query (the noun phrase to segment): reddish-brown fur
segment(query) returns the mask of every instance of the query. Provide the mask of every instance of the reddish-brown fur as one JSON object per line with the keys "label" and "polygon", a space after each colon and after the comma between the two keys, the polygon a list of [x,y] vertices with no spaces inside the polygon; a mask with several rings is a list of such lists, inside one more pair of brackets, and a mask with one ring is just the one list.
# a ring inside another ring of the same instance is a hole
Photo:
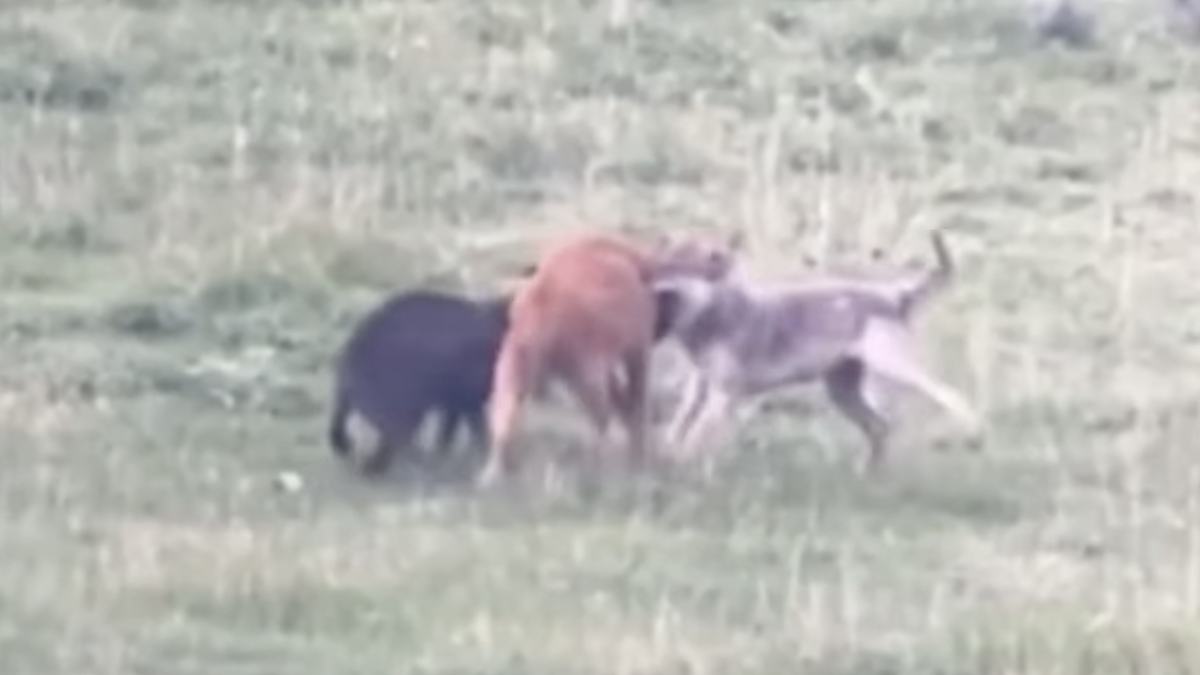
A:
{"label": "reddish-brown fur", "polygon": [[728,250],[689,244],[648,249],[607,234],[583,234],[570,237],[547,251],[531,274],[515,292],[509,311],[509,326],[496,361],[489,415],[492,448],[480,482],[491,483],[509,468],[512,441],[523,401],[552,377],[562,381],[578,401],[603,445],[611,419],[618,418],[628,434],[630,457],[636,461],[646,453],[646,403],[649,361],[657,312],[650,280],[660,274],[723,277],[733,262]]}

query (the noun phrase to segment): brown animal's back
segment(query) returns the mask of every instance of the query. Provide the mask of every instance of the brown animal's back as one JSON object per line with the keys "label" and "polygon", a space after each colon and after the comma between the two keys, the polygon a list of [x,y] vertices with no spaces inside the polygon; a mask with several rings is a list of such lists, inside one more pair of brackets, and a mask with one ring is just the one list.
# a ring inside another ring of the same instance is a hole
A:
{"label": "brown animal's back", "polygon": [[654,315],[653,298],[643,277],[644,254],[619,240],[602,235],[590,235],[570,239],[548,251],[538,266],[537,272],[517,290],[510,311],[510,329],[519,334],[522,340],[541,345],[553,351],[618,353],[650,342]]}

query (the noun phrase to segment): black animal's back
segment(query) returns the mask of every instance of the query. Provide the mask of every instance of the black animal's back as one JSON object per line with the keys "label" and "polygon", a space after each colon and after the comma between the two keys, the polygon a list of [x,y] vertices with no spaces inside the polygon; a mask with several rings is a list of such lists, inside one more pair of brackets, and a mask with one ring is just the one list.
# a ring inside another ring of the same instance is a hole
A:
{"label": "black animal's back", "polygon": [[437,375],[460,364],[454,358],[496,350],[507,318],[502,311],[471,300],[430,291],[414,291],[394,296],[372,312],[361,322],[345,346],[340,367],[346,375],[391,381],[399,379],[387,371],[397,366],[411,378]]}

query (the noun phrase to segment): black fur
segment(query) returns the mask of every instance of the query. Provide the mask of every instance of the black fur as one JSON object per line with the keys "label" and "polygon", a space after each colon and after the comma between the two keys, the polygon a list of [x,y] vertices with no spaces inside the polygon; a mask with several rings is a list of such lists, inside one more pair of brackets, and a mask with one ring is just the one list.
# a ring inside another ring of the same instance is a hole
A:
{"label": "black fur", "polygon": [[386,471],[397,451],[407,448],[427,413],[440,412],[438,451],[447,453],[460,423],[467,423],[481,448],[485,447],[488,434],[484,409],[490,394],[492,370],[507,323],[508,297],[478,301],[429,290],[416,290],[395,295],[364,318],[344,346],[337,365],[333,410],[327,437],[335,455],[348,458],[353,450],[347,424],[352,413],[359,412],[379,434],[379,444],[374,455],[363,464],[363,472],[371,476]]}

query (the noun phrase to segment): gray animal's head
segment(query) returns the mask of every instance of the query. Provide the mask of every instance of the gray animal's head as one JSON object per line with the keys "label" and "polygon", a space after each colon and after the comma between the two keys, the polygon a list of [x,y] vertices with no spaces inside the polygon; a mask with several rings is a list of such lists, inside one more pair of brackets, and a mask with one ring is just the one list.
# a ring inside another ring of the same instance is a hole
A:
{"label": "gray animal's head", "polygon": [[662,236],[648,250],[651,276],[654,283],[676,279],[698,279],[713,282],[725,279],[735,267],[737,256],[742,247],[743,239],[740,231],[726,235],[688,235],[680,237]]}
{"label": "gray animal's head", "polygon": [[663,336],[672,335],[685,339],[688,335],[714,319],[728,303],[727,296],[736,291],[732,288],[733,280],[727,276],[719,279],[710,279],[697,277],[673,276],[658,279],[652,285],[660,311],[659,325],[656,332]]}

